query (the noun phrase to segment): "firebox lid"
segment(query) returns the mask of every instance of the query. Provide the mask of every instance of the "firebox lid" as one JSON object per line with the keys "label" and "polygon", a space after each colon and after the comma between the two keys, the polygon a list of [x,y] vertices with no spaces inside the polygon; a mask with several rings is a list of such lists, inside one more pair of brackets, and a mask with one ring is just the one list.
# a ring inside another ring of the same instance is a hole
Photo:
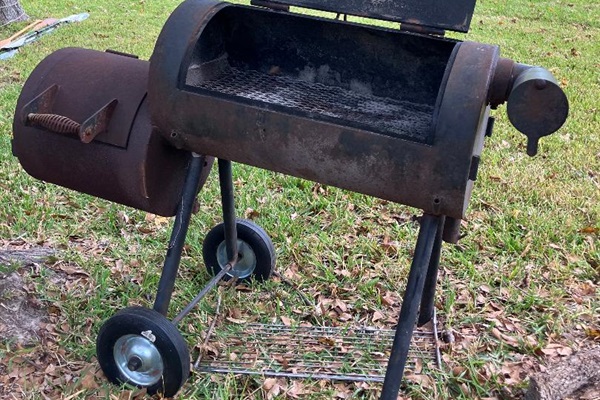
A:
{"label": "firebox lid", "polygon": [[462,32],[468,32],[475,6],[476,0],[267,0],[266,2],[300,7],[385,20],[432,28]]}

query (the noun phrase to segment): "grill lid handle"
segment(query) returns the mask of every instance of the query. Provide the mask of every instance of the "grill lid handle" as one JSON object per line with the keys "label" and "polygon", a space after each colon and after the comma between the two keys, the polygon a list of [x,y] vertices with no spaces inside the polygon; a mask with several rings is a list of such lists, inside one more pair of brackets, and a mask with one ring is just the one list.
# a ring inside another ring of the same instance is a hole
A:
{"label": "grill lid handle", "polygon": [[113,113],[118,103],[118,99],[113,99],[98,110],[81,124],[63,115],[53,114],[52,109],[60,86],[53,84],[48,88],[23,107],[22,112],[24,125],[29,126],[37,126],[55,133],[73,135],[77,135],[83,143],[89,143],[99,134],[107,131]]}
{"label": "grill lid handle", "polygon": [[539,139],[555,132],[563,125],[568,116],[569,106],[567,97],[552,74],[547,70],[541,67],[534,67],[522,64],[518,64],[506,59],[501,59],[498,64],[492,86],[492,93],[490,94],[492,107],[507,101],[507,114],[513,126],[528,137],[527,154],[534,157],[537,153]]}

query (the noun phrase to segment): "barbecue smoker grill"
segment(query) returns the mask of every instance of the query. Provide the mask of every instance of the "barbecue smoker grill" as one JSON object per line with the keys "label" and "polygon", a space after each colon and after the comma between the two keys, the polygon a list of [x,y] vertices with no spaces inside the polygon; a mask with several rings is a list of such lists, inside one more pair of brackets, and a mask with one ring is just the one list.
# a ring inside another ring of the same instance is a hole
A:
{"label": "barbecue smoker grill", "polygon": [[[104,323],[97,341],[98,358],[106,376],[113,382],[128,382],[168,396],[174,395],[189,376],[189,355],[185,342],[175,326],[221,278],[268,279],[274,267],[275,254],[269,237],[258,225],[235,218],[231,162],[239,162],[355,191],[422,209],[424,213],[383,387],[381,399],[396,399],[415,323],[424,324],[432,318],[441,241],[456,242],[477,172],[484,139],[491,134],[494,120],[488,112],[507,101],[510,122],[528,137],[527,154],[536,155],[538,139],[557,130],[567,118],[568,101],[549,71],[500,58],[497,46],[443,38],[444,30],[467,32],[476,0],[435,1],[271,0],[245,6],[207,0],[187,0],[174,11],[161,32],[149,63],[118,53],[73,49],[59,50],[42,61],[27,81],[18,102],[14,126],[13,152],[33,177],[151,212],[176,217],[153,310],[137,307],[124,309]],[[213,157],[218,158],[224,222],[209,232],[203,246],[204,261],[214,277],[206,288],[171,322],[166,316],[195,198],[212,166]],[[347,14],[401,23],[399,29],[386,29],[344,21]],[[326,19],[289,12],[289,5],[338,13],[338,19]]]}

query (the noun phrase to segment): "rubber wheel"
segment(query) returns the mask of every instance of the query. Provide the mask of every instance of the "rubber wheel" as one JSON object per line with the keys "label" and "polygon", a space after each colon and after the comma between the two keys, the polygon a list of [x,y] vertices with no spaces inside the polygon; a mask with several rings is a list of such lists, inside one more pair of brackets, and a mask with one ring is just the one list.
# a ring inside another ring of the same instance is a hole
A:
{"label": "rubber wheel", "polygon": [[142,388],[146,387],[149,394],[160,394],[165,397],[171,397],[177,393],[189,376],[190,370],[190,360],[187,344],[175,326],[163,315],[151,309],[140,307],[129,307],[118,312],[104,323],[100,330],[96,344],[97,357],[101,368],[109,381],[116,384],[126,383]]}
{"label": "rubber wheel", "polygon": [[[237,224],[238,252],[238,261],[234,269],[227,274],[224,279],[231,279],[236,273],[239,280],[247,280],[254,279],[258,281],[268,280],[274,271],[276,258],[274,247],[267,233],[259,226],[251,221],[238,219]],[[227,258],[223,222],[210,230],[206,236],[203,245],[203,258],[209,273],[216,275],[227,265]]]}

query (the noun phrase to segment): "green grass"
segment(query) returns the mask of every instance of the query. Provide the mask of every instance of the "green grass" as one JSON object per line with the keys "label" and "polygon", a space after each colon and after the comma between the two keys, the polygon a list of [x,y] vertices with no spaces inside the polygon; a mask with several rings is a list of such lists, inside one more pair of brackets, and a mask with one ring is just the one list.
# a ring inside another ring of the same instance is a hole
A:
{"label": "green grass", "polygon": [[[456,343],[444,349],[444,370],[432,372],[434,386],[410,385],[407,398],[521,398],[531,369],[546,360],[542,349],[552,342],[576,349],[599,345],[584,334],[586,328],[599,329],[600,229],[600,45],[600,5],[589,1],[521,1],[479,0],[469,34],[454,37],[500,45],[503,57],[551,69],[570,99],[571,110],[568,121],[558,133],[542,140],[537,158],[525,156],[525,139],[510,125],[503,108],[495,113],[497,120],[494,136],[488,139],[462,238],[457,246],[444,246],[437,307],[441,324],[455,332]],[[53,332],[43,346],[61,362],[62,374],[46,386],[20,386],[19,397],[38,399],[40,387],[51,397],[80,392],[85,364],[95,366],[95,337],[103,321],[127,305],[151,306],[171,224],[147,220],[147,214],[35,180],[23,171],[10,151],[11,126],[16,101],[25,79],[44,56],[62,47],[75,46],[103,50],[109,48],[148,58],[163,23],[179,1],[168,0],[80,2],[51,0],[21,1],[31,18],[61,17],[87,11],[91,17],[83,23],[64,26],[21,51],[14,59],[0,62],[0,238],[56,247],[63,261],[26,274],[50,312]],[[277,250],[279,272],[295,276],[293,281],[313,304],[307,305],[296,291],[277,280],[253,286],[254,292],[224,290],[222,316],[240,315],[250,321],[279,321],[281,315],[300,321],[305,315],[318,324],[338,324],[336,314],[314,313],[319,298],[344,300],[355,323],[370,323],[375,310],[395,319],[398,306],[388,307],[382,299],[390,292],[402,294],[418,226],[413,218],[419,211],[384,201],[245,166],[234,165],[238,213],[255,209],[256,220],[271,236]],[[209,278],[202,263],[202,238],[220,219],[218,188],[214,172],[199,196],[200,212],[193,218],[174,298],[172,316],[203,287]],[[182,398],[267,398],[262,378],[248,377],[193,375],[182,391]],[[213,291],[180,326],[192,350],[200,343],[214,312],[217,296]],[[345,390],[357,398],[376,398],[378,385],[363,388],[306,382],[304,398],[325,399]],[[107,398],[122,391],[97,379],[100,389],[85,387],[75,398]],[[0,351],[0,360],[10,371],[22,364],[22,354],[6,345]],[[0,28],[0,36],[5,38],[24,24]],[[516,341],[496,338],[494,328]],[[42,360],[34,350],[29,357],[30,361]],[[87,275],[71,273],[74,267],[84,270]],[[43,382],[53,377],[44,373]]]}

